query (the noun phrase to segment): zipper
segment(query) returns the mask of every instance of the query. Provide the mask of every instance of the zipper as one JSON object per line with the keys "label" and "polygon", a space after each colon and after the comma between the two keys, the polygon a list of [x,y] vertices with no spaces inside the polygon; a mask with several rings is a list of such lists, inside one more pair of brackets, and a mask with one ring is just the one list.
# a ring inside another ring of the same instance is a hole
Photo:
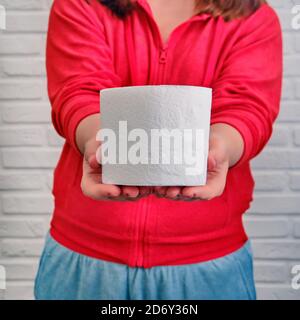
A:
{"label": "zipper", "polygon": [[146,233],[147,219],[149,216],[151,208],[152,195],[151,194],[144,199],[138,200],[141,201],[136,212],[137,214],[136,220],[137,219],[136,225],[138,226],[136,236],[136,250],[135,256],[136,254],[135,262],[135,266],[140,267],[144,267],[145,257],[146,237]]}
{"label": "zipper", "polygon": [[[137,227],[136,242],[137,240],[136,247],[136,254],[135,265],[138,267],[144,267],[144,264],[148,262],[145,259],[145,255],[147,243],[146,240],[147,224],[147,220],[150,214],[151,208],[152,196],[151,194],[144,199],[141,199],[141,206],[137,211],[137,223],[138,229]],[[167,58],[167,54],[168,50],[167,46],[159,48],[159,53],[158,66],[156,71],[157,75],[156,84],[161,85],[159,84],[164,84],[165,77],[165,73]]]}
{"label": "zipper", "polygon": [[[156,70],[156,75],[155,84],[159,85],[161,84],[165,84],[165,73],[166,68],[168,53],[168,46],[171,40],[175,42],[175,37],[178,32],[178,30],[188,23],[195,20],[199,18],[199,16],[195,15],[189,19],[182,23],[173,30],[169,36],[166,42],[163,41],[159,28],[154,18],[150,7],[146,1],[142,0],[136,0],[142,3],[142,8],[146,13],[150,19],[152,25],[155,29],[155,31],[158,43],[158,64]],[[143,266],[149,262],[145,260],[146,245],[148,244],[146,240],[147,230],[147,220],[149,217],[151,209],[152,196],[151,194],[144,199],[139,200],[140,204],[136,211],[136,224],[137,226],[135,254],[134,264],[139,267],[145,267]],[[148,7],[148,11],[143,5],[143,4]]]}
{"label": "zipper", "polygon": [[168,48],[169,47],[165,46],[159,49],[159,61],[157,73],[157,77],[156,84],[161,85],[159,84],[164,84],[165,80],[165,72],[167,60]]}
{"label": "zipper", "polygon": [[[148,243],[146,242],[147,228],[147,220],[149,217],[151,209],[152,196],[151,194],[144,199],[141,199],[141,204],[136,212],[138,216],[136,218],[137,220],[136,225],[138,226],[136,236],[136,250],[135,265],[138,267],[145,267],[143,266],[149,262],[145,260],[145,253],[147,249],[146,247]],[[152,24],[156,30],[157,40],[159,45],[158,52],[158,64],[156,70],[156,75],[154,83],[158,85],[164,84],[165,78],[165,72],[167,60],[168,52],[168,44],[171,38],[172,33],[166,43],[164,43],[158,26],[153,18],[150,14],[150,19]]]}
{"label": "zipper", "polygon": [[[147,220],[150,214],[151,206],[152,196],[151,194],[144,199],[138,200],[142,202],[137,211],[136,211],[138,216],[136,217],[137,221],[136,225],[138,226],[137,230],[136,239],[137,243],[136,244],[136,254],[135,265],[138,267],[144,267],[146,247],[147,243],[146,242],[146,234]],[[160,48],[159,53],[158,66],[156,71],[157,75],[156,84],[163,84],[164,82],[165,73],[167,58],[167,46]]]}

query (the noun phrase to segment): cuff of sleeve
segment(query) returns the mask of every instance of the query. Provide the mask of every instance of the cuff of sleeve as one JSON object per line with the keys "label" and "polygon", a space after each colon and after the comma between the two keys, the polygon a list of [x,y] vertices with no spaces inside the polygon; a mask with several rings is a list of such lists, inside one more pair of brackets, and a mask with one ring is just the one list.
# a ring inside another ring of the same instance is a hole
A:
{"label": "cuff of sleeve", "polygon": [[78,109],[75,113],[73,113],[71,119],[70,117],[69,122],[67,126],[66,138],[77,154],[81,156],[82,158],[82,154],[77,145],[76,140],[76,131],[77,127],[82,120],[90,115],[100,113],[100,109],[98,105],[93,105]]}
{"label": "cuff of sleeve", "polygon": [[252,156],[253,144],[253,140],[251,131],[245,122],[245,121],[239,119],[234,117],[226,116],[221,115],[223,116],[216,116],[211,119],[211,125],[217,123],[224,123],[229,125],[236,129],[240,134],[242,137],[244,144],[244,146],[242,154],[238,161],[232,166],[231,165],[230,169],[239,167],[243,165],[245,162],[251,161],[250,160]]}

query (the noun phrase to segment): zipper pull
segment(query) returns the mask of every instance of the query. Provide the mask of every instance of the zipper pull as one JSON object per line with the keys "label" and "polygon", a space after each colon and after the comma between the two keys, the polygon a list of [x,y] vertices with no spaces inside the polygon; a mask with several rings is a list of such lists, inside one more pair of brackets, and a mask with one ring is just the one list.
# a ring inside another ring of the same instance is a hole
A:
{"label": "zipper pull", "polygon": [[160,52],[159,62],[163,64],[166,63],[167,55],[167,48],[162,48],[161,47]]}

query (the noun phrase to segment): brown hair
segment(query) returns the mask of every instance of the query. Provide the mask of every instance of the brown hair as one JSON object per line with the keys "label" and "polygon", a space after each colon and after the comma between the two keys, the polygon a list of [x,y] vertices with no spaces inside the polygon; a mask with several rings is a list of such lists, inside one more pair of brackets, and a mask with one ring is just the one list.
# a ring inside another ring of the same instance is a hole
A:
{"label": "brown hair", "polygon": [[[208,13],[215,17],[219,16],[223,17],[225,21],[229,21],[233,19],[243,17],[251,14],[259,8],[263,4],[267,2],[266,0],[196,0],[196,5],[199,9],[199,13]],[[124,18],[134,10],[135,6],[135,1],[131,0],[97,0],[104,5],[111,9],[113,13],[117,15],[120,18]]]}

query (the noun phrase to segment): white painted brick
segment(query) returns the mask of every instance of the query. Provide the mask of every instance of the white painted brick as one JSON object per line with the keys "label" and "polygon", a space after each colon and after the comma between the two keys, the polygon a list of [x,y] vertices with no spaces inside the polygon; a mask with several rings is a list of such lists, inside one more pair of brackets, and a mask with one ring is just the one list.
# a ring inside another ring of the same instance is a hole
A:
{"label": "white painted brick", "polygon": [[294,235],[296,238],[300,238],[300,220],[296,220],[293,222],[294,230]]}
{"label": "white painted brick", "polygon": [[24,55],[35,54],[39,54],[39,53],[44,45],[44,43],[41,43],[41,39],[42,39],[40,35],[29,35],[31,34],[18,35],[8,36],[6,33],[5,35],[0,33],[0,44],[1,42],[0,50],[0,54],[9,55],[13,55],[17,54],[22,56]]}
{"label": "white painted brick", "polygon": [[46,181],[48,189],[49,190],[51,191],[53,187],[53,178],[54,174],[52,173],[50,174],[48,174],[47,177],[47,183]]}
{"label": "white painted brick", "polygon": [[295,49],[295,42],[293,38],[294,35],[288,34],[284,34],[283,40],[284,52],[285,56],[289,55],[293,53]]}
{"label": "white painted brick", "polygon": [[298,33],[295,37],[295,48],[297,52],[300,52],[300,36]]}
{"label": "white painted brick", "polygon": [[290,188],[293,190],[300,190],[300,172],[291,172],[290,175]]}
{"label": "white painted brick", "polygon": [[26,10],[41,10],[46,8],[46,1],[44,0],[28,0],[24,1],[18,0],[1,0],[1,5],[2,5],[8,10],[21,10],[19,11]]}
{"label": "white painted brick", "polygon": [[291,7],[286,9],[278,11],[281,23],[281,24],[283,31],[293,31],[295,32],[292,27],[292,20],[294,16],[293,15],[291,11]]}
{"label": "white painted brick", "polygon": [[0,190],[37,190],[42,189],[43,185],[43,177],[41,172],[40,174],[34,173],[30,173],[10,172],[0,172]]}
{"label": "white painted brick", "polygon": [[272,0],[268,2],[271,3],[269,4],[276,8],[283,8],[285,3],[289,1],[282,2],[284,1],[280,0]]}
{"label": "white painted brick", "polygon": [[26,194],[22,195],[9,195],[5,194],[7,195],[3,195],[2,200],[3,212],[6,214],[48,214],[52,212],[53,206],[53,201],[51,195],[37,195],[31,196]]}
{"label": "white painted brick", "polygon": [[17,219],[5,218],[7,219],[0,218],[0,237],[2,238],[6,237],[7,238],[29,237],[30,238],[43,237],[43,236],[45,232],[43,222],[43,220],[39,219]]}
{"label": "white painted brick", "polygon": [[4,266],[6,270],[6,277],[7,281],[14,280],[34,280],[36,275],[38,264],[38,262],[35,258],[35,261],[32,260],[28,262],[24,262],[20,261],[18,262],[14,262],[4,263],[0,261],[0,264]]}
{"label": "white painted brick", "polygon": [[246,217],[245,222],[245,227],[247,232],[250,237],[261,238],[283,238],[288,236],[290,232],[289,224],[287,219],[261,218]]}
{"label": "white painted brick", "polygon": [[294,141],[295,145],[300,146],[300,128],[298,128],[294,130],[294,136],[293,134],[294,138]]}
{"label": "white painted brick", "polygon": [[22,82],[18,81],[20,82],[0,82],[1,91],[0,92],[0,99],[18,99],[22,100],[27,99],[41,99],[42,97],[43,90],[43,86],[41,83],[37,82]]}
{"label": "white painted brick", "polygon": [[45,63],[46,62],[42,59],[37,59],[29,58],[27,57],[26,59],[22,58],[23,59],[16,58],[2,59],[0,67],[4,75],[9,76],[44,76],[46,72]]}
{"label": "white painted brick", "polygon": [[28,282],[24,284],[22,283],[17,283],[11,284],[9,281],[7,284],[7,288],[5,291],[4,299],[7,300],[32,300],[34,299],[33,294],[33,283],[28,283]]}
{"label": "white painted brick", "polygon": [[37,150],[39,149],[31,150],[23,149],[19,148],[14,150],[6,149],[2,151],[3,159],[3,166],[6,168],[54,168],[57,162],[59,155],[59,150]]}
{"label": "white painted brick", "polygon": [[31,126],[33,127],[4,127],[0,128],[0,146],[36,146],[45,144],[45,136],[44,131],[41,127],[37,127]]}
{"label": "white painted brick", "polygon": [[58,134],[54,129],[53,127],[52,127],[47,130],[47,132],[48,142],[50,146],[62,146],[65,140],[60,136]]}
{"label": "white painted brick", "polygon": [[4,258],[11,257],[38,257],[41,253],[43,246],[44,241],[43,240],[35,239],[21,239],[23,240],[15,239],[3,239],[0,243],[0,257]]}
{"label": "white painted brick", "polygon": [[53,3],[54,0],[46,0],[48,5],[48,8],[50,8]]}
{"label": "white painted brick", "polygon": [[289,285],[271,285],[259,284],[257,287],[257,298],[260,300],[300,300],[300,290],[295,290]]}
{"label": "white painted brick", "polygon": [[300,149],[289,149],[285,150],[285,149],[280,150],[276,149],[271,149],[268,147],[260,153],[257,157],[252,160],[251,164],[254,169],[300,169]]}
{"label": "white painted brick", "polygon": [[300,61],[300,57],[298,56],[287,56],[284,60],[284,72],[285,76],[299,76],[300,74],[300,67],[299,69]]}
{"label": "white painted brick", "polygon": [[2,103],[2,117],[4,122],[11,123],[47,123],[51,121],[51,115],[50,106],[48,103],[38,102],[26,102],[28,103],[20,102],[14,102],[10,103]]}
{"label": "white painted brick", "polygon": [[288,145],[290,138],[289,134],[289,130],[286,128],[280,127],[275,127],[273,131],[272,135],[268,143],[268,145],[273,146],[284,146]]}
{"label": "white painted brick", "polygon": [[295,101],[284,101],[281,105],[280,114],[279,112],[278,121],[281,122],[299,122],[300,120],[300,113],[299,102]]}
{"label": "white painted brick", "polygon": [[254,239],[252,243],[254,253],[254,257],[258,259],[278,259],[283,260],[281,259],[292,260],[300,260],[300,240],[296,241],[296,240],[258,240]]}
{"label": "white painted brick", "polygon": [[297,80],[296,83],[296,97],[299,98],[300,98],[300,80]]}
{"label": "white painted brick", "polygon": [[289,278],[289,272],[287,267],[286,264],[282,263],[270,262],[265,263],[261,262],[256,262],[255,264],[254,262],[255,280],[257,282],[265,282],[263,283],[270,282],[268,283],[277,282],[286,282]]}
{"label": "white painted brick", "polygon": [[251,205],[250,209],[248,211],[252,213],[259,214],[300,214],[300,199],[299,195],[284,195],[280,193],[277,195],[264,195],[256,194],[254,195],[255,201]]}
{"label": "white painted brick", "polygon": [[[295,96],[294,90],[295,91],[294,87],[295,87],[294,81],[290,78],[285,78],[283,79],[282,88],[282,100],[284,101],[288,100],[292,100]],[[282,113],[282,109],[281,107],[281,111]]]}
{"label": "white painted brick", "polygon": [[288,177],[286,174],[279,172],[258,171],[252,170],[253,175],[255,182],[255,191],[280,191],[284,189],[287,184],[288,186]]}
{"label": "white painted brick", "polygon": [[13,31],[14,32],[46,32],[48,23],[48,13],[46,12],[36,12],[30,13],[24,12],[26,13],[14,12],[12,13],[8,12],[7,15],[7,27],[6,31],[9,32]]}

